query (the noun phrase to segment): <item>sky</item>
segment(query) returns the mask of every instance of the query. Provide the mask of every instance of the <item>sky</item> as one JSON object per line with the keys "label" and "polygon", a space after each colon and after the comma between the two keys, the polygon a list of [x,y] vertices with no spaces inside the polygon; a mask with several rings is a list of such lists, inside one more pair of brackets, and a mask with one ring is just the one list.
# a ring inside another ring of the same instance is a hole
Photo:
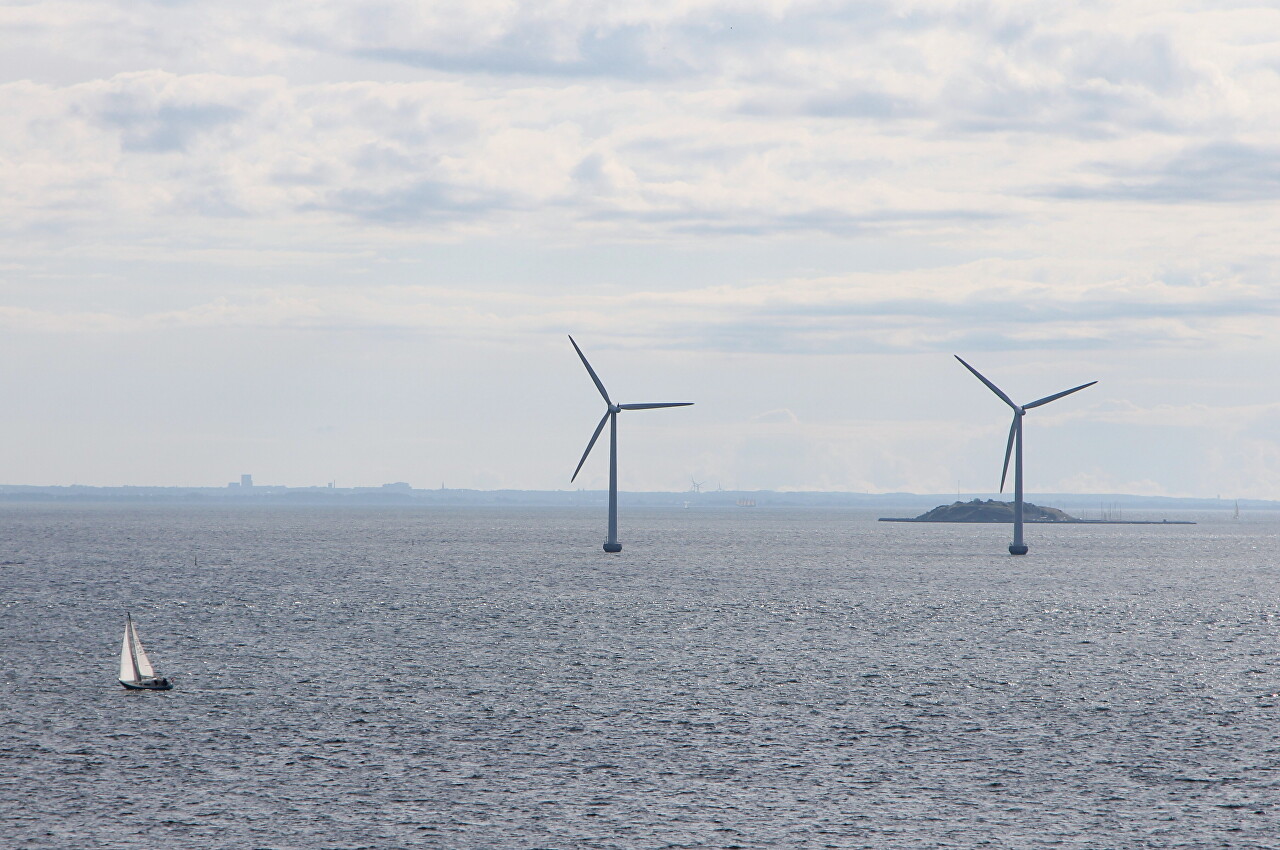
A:
{"label": "sky", "polygon": [[250,472],[258,484],[558,489],[607,485],[607,445],[602,441],[574,484],[569,479],[605,406],[566,338],[573,333],[616,402],[695,401],[695,407],[624,412],[619,419],[620,485],[625,490],[752,489],[979,493],[997,489],[1011,412],[952,357],[957,353],[1022,403],[1095,379],[1098,385],[1028,413],[1025,424],[1028,491],[1280,499],[1280,237],[1280,8],[1275,3],[724,0],[465,2],[1,1],[0,14],[0,483],[220,486]]}

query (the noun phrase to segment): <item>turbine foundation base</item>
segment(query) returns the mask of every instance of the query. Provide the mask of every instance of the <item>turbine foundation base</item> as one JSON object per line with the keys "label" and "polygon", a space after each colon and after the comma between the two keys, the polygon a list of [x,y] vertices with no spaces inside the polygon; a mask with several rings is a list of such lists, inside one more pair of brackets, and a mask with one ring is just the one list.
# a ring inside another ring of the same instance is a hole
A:
{"label": "turbine foundation base", "polygon": [[607,542],[603,546],[603,550],[608,553],[618,553],[622,551],[622,545],[616,542],[612,543]]}
{"label": "turbine foundation base", "polygon": [[1009,547],[1009,551],[1011,555],[1025,555],[1028,551],[1028,546],[1024,544],[1011,544]]}

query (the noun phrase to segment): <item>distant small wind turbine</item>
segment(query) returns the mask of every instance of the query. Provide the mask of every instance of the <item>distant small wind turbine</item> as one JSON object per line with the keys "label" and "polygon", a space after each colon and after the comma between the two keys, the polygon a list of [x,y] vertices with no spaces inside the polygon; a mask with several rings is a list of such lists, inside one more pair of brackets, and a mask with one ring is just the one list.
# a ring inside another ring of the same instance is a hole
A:
{"label": "distant small wind turbine", "polygon": [[1007,477],[1010,458],[1016,443],[1014,495],[1014,537],[1009,549],[1011,555],[1025,555],[1028,550],[1023,537],[1023,475],[1022,420],[1027,410],[1043,405],[1098,383],[1093,381],[1037,400],[1021,406],[1017,405],[998,387],[956,354],[956,359],[998,396],[1002,400],[1013,409],[1013,419],[1009,433],[1000,487],[1001,494]]}
{"label": "distant small wind turbine", "polygon": [[637,410],[686,406],[691,406],[692,402],[668,403],[648,403],[616,404],[612,402],[603,384],[572,337],[570,341],[607,405],[607,410],[597,426],[571,479],[575,480],[607,422],[610,426],[610,453],[607,539],[603,547],[605,552],[616,553],[623,549],[617,538],[617,414],[624,410]]}
{"label": "distant small wind turbine", "polygon": [[691,491],[696,493],[700,493],[700,489],[703,483],[697,481],[691,477]]}

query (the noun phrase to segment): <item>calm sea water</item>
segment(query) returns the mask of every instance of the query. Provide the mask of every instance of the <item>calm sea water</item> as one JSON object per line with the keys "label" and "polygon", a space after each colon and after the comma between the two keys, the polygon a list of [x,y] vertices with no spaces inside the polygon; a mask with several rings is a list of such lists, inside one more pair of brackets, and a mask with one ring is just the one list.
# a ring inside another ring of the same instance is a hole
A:
{"label": "calm sea water", "polygon": [[[22,562],[0,567],[0,845],[27,848],[184,848],[1277,847],[1280,835],[1280,520],[1204,516],[1198,526],[1028,527],[1029,557],[1007,556],[1008,526],[885,525],[856,510],[625,510],[620,557],[603,554],[600,509],[288,509],[9,505],[0,508],[0,560]],[[156,666],[178,682],[170,693],[127,693],[114,681],[125,610],[132,612]]]}

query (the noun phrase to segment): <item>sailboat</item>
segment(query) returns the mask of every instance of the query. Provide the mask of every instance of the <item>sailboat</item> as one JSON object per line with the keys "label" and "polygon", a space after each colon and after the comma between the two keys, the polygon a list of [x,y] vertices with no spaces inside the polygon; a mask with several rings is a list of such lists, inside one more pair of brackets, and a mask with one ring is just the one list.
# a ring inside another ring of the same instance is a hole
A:
{"label": "sailboat", "polygon": [[127,614],[121,653],[119,679],[121,685],[127,689],[136,690],[169,690],[173,686],[166,677],[157,676],[139,639],[130,615]]}

